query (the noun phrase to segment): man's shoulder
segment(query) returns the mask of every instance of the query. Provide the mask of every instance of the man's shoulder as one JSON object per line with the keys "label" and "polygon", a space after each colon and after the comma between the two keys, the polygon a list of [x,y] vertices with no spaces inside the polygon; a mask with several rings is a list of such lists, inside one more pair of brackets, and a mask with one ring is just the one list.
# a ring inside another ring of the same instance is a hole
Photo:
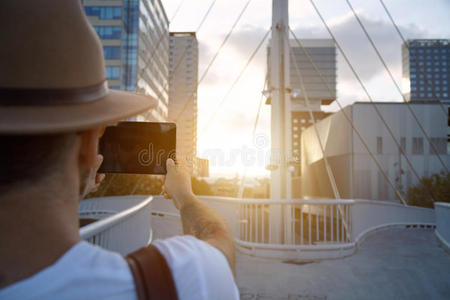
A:
{"label": "man's shoulder", "polygon": [[[8,299],[96,299],[106,296],[116,299],[125,299],[133,298],[135,295],[134,283],[131,272],[125,260],[120,254],[108,251],[83,241],[76,244],[70,249],[53,264],[30,277],[24,280],[18,282],[0,291],[1,298]],[[33,291],[31,295],[29,291]]]}
{"label": "man's shoulder", "polygon": [[181,299],[238,299],[238,293],[234,278],[227,260],[221,251],[207,243],[187,234],[182,236],[177,236],[167,239],[154,241],[153,245],[159,250],[166,260],[173,275],[178,295],[190,295]]}

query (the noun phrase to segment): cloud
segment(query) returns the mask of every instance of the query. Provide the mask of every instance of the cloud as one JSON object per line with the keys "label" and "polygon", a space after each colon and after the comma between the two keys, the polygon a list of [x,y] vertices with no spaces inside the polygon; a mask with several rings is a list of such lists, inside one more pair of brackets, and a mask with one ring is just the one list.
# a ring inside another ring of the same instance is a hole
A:
{"label": "cloud", "polygon": [[[249,24],[245,24],[235,31],[230,38],[228,42],[228,48],[232,50],[235,55],[242,59],[247,60],[254,51],[265,35],[268,29],[262,27],[256,26]],[[268,38],[267,37],[266,42],[259,51],[260,56],[257,56],[257,60],[256,64],[264,63],[265,65],[265,60],[261,61],[261,58],[265,59]]]}
{"label": "cloud", "polygon": [[[349,13],[328,22],[332,31],[361,79],[366,82],[380,75],[387,76],[383,66],[353,15]],[[391,23],[370,17],[366,12],[359,10],[358,15],[393,74],[399,81],[401,74],[401,40]],[[222,51],[224,55],[232,55],[236,57],[236,61],[246,61],[259,43],[266,32],[266,28],[249,24],[245,24],[235,30]],[[304,25],[300,28],[292,28],[298,38],[330,38],[325,28],[319,25]],[[338,81],[346,82],[356,80],[341,53],[337,51]],[[400,26],[399,28],[403,35],[409,38],[425,38],[430,34],[424,29],[414,24]],[[230,80],[229,74],[221,72],[219,66],[210,70],[205,82],[211,85]],[[200,67],[201,71],[213,56],[218,46],[212,47],[206,43],[200,43],[200,50],[204,58]],[[255,58],[252,64],[262,70],[266,68],[267,39],[266,43]],[[225,33],[220,37],[220,41],[225,37]]]}
{"label": "cloud", "polygon": [[[354,67],[363,81],[367,81],[385,72],[382,64],[358,23],[351,12],[341,17],[328,22],[331,30],[347,56],[350,62]],[[389,68],[399,80],[401,72],[401,40],[391,23],[375,19],[371,17],[363,11],[357,11],[358,15]],[[298,38],[330,38],[324,27],[312,26],[299,29],[293,29]],[[414,24],[410,24],[406,26],[398,26],[403,35],[410,38],[425,38],[429,33],[424,29]],[[355,77],[342,56],[338,50],[338,80],[353,80]]]}
{"label": "cloud", "polygon": [[[229,71],[234,68],[237,72],[241,70],[266,33],[267,29],[247,24],[236,29],[221,50],[219,55],[214,62],[204,80],[204,84],[209,85],[232,81],[237,74]],[[200,56],[199,75],[200,77],[213,58],[226,35],[225,32],[218,37],[216,36],[214,40],[210,39],[206,42],[200,42],[199,46]],[[267,40],[266,44],[261,47],[258,53],[251,62],[252,66],[256,66],[265,69],[265,61]],[[232,59],[232,65],[229,64]]]}

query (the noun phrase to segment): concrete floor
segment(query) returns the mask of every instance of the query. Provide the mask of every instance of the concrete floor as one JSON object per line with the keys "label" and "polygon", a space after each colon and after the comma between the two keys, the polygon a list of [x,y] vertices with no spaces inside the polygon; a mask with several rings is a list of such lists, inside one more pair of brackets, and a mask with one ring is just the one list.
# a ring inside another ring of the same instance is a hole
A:
{"label": "concrete floor", "polygon": [[450,299],[450,254],[440,247],[432,230],[418,229],[389,229],[375,234],[367,238],[356,253],[352,256],[342,259],[315,262],[303,265],[283,263],[274,260],[260,259],[241,254],[237,255],[237,283],[241,292],[241,299],[396,299]]}
{"label": "concrete floor", "polygon": [[[241,294],[241,299],[386,299],[450,299],[450,254],[441,248],[432,229],[388,229],[369,236],[362,244],[355,254],[347,258],[315,262],[304,264],[284,263],[278,260],[261,259],[238,253],[236,269],[237,281]],[[181,234],[181,225],[178,217],[163,217],[153,216],[152,221],[154,233],[154,238],[164,238],[177,234]]]}

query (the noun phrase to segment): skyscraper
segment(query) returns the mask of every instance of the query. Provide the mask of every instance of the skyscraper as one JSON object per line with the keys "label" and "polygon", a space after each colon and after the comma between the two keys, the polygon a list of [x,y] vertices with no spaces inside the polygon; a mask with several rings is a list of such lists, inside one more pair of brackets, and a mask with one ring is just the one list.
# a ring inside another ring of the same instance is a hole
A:
{"label": "skyscraper", "polygon": [[[333,41],[329,39],[300,39],[301,46],[294,40],[289,40],[290,52],[289,79],[290,85],[289,89],[290,95],[290,122],[291,136],[290,140],[292,152],[292,160],[289,162],[292,181],[292,197],[300,197],[300,177],[302,173],[301,167],[301,135],[303,131],[313,123],[310,113],[311,110],[315,121],[325,118],[329,114],[321,110],[321,105],[330,105],[336,98],[336,49]],[[270,46],[268,52],[268,81],[269,91],[277,88],[270,81]]]}
{"label": "skyscraper", "polygon": [[169,66],[170,72],[169,95],[169,120],[177,123],[177,151],[186,158],[192,172],[195,168],[191,164],[195,164],[197,152],[197,97],[198,63],[198,43],[195,32],[170,32],[170,51]]}
{"label": "skyscraper", "polygon": [[402,47],[403,91],[405,98],[409,101],[420,101],[439,100],[445,102],[450,100],[450,80],[450,39],[415,39],[413,40],[408,40]]}
{"label": "skyscraper", "polygon": [[110,88],[137,92],[150,95],[158,100],[158,107],[145,114],[137,116],[136,120],[144,120],[163,121],[167,119],[168,113],[168,47],[168,20],[160,0],[151,1],[147,0],[114,0],[106,1],[84,0],[83,3],[87,17],[99,36],[103,45],[104,51],[107,78]]}

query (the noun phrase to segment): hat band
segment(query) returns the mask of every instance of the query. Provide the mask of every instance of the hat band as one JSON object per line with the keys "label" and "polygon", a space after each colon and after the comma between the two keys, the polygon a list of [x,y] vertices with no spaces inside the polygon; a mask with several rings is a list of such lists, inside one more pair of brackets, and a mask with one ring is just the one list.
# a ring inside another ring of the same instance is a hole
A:
{"label": "hat band", "polygon": [[10,106],[12,105],[16,106],[25,105],[34,106],[49,105],[72,104],[92,102],[105,96],[108,91],[108,86],[106,81],[102,81],[101,83],[87,87],[75,88],[51,89],[32,89],[10,88],[0,88],[0,105]]}

